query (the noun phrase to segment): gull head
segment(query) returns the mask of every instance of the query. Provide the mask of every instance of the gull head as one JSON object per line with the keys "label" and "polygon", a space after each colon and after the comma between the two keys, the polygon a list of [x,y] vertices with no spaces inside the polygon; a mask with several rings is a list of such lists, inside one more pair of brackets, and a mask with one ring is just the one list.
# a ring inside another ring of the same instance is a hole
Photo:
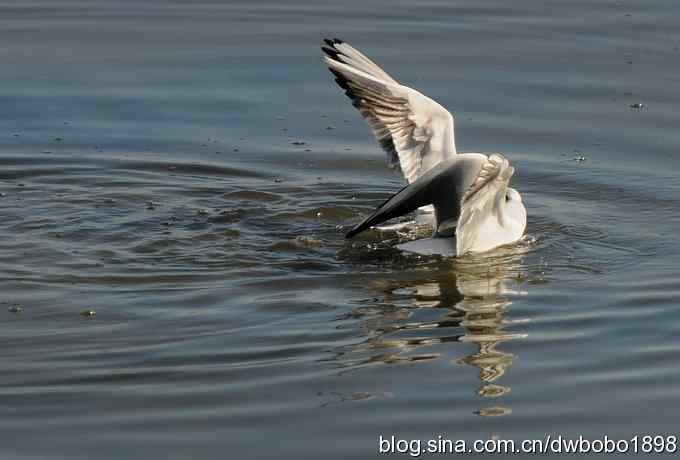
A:
{"label": "gull head", "polygon": [[516,189],[510,188],[508,187],[507,191],[506,192],[506,202],[515,202],[522,203],[523,201],[521,195]]}

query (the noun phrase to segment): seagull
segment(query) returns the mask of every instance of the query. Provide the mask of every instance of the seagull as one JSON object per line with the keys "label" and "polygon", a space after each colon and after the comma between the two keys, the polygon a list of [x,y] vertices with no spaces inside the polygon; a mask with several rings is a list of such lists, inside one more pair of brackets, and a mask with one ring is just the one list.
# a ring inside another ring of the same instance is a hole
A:
{"label": "seagull", "polygon": [[433,208],[433,234],[431,238],[425,238],[398,245],[401,250],[426,255],[462,256],[468,253],[481,253],[518,241],[525,233],[527,213],[519,192],[508,185],[515,170],[502,154],[456,153],[453,115],[438,103],[417,91],[399,83],[365,55],[347,43],[337,38],[324,40],[324,59],[336,81],[369,125],[378,142],[387,154],[388,165],[401,171],[408,185],[390,197],[371,214],[347,233],[346,237],[351,238],[365,230],[389,220],[422,209]]}

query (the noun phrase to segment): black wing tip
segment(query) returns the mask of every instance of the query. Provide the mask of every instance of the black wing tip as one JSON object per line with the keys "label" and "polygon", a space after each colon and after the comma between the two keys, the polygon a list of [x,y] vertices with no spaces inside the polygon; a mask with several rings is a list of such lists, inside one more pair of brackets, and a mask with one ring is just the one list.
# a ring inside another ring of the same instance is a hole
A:
{"label": "black wing tip", "polygon": [[345,239],[350,239],[359,234],[365,231],[371,227],[375,223],[374,219],[377,213],[380,209],[380,206],[374,213],[367,217],[348,231],[345,235]]}
{"label": "black wing tip", "polygon": [[323,41],[330,46],[335,46],[335,45],[344,43],[344,41],[340,39],[336,38],[323,38]]}
{"label": "black wing tip", "polygon": [[369,222],[373,216],[373,214],[355,225],[345,234],[345,239],[350,239],[369,228],[370,226]]}
{"label": "black wing tip", "polygon": [[329,57],[335,60],[339,60],[338,56],[339,54],[339,50],[338,52],[335,48],[331,48],[324,46],[320,47],[324,53]]}
{"label": "black wing tip", "polygon": [[328,70],[337,78],[341,79],[345,79],[345,77],[343,75],[343,74],[336,70],[331,67],[328,67]]}
{"label": "black wing tip", "polygon": [[339,72],[334,69],[329,67],[328,70],[336,77],[335,81],[343,90],[348,91],[349,89],[348,80]]}
{"label": "black wing tip", "polygon": [[345,234],[345,238],[347,239],[351,239],[352,238],[362,231],[364,230],[358,225],[353,228]]}
{"label": "black wing tip", "polygon": [[336,44],[337,45],[344,43],[343,41],[337,38],[330,39],[328,38],[324,38],[323,41],[327,46],[322,45],[321,48],[324,53],[329,57],[340,62],[343,62],[341,58],[342,52],[336,48]]}

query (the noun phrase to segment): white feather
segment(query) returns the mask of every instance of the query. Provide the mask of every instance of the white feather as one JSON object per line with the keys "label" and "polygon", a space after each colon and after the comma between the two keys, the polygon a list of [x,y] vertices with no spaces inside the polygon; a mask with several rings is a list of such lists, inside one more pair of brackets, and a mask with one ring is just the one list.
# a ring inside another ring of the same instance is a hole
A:
{"label": "white feather", "polygon": [[452,114],[436,102],[413,89],[399,84],[374,63],[346,43],[335,44],[335,50],[342,52],[336,59],[330,56],[325,57],[326,64],[344,79],[341,84],[346,85],[347,93],[353,99],[354,104],[372,129],[376,138],[383,143],[391,141],[396,151],[402,172],[409,183],[414,181],[433,166],[443,160],[456,155],[454,136],[454,122]]}

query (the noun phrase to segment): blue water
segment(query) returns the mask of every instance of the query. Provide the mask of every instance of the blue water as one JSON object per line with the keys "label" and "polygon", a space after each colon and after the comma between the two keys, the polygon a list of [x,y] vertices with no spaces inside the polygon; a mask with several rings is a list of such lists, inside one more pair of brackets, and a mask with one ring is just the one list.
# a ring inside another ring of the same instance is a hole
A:
{"label": "blue water", "polygon": [[[674,1],[474,1],[275,2],[0,1],[0,371],[0,457],[11,459],[377,458],[378,435],[427,440],[441,434],[453,439],[542,438],[547,434],[591,438],[677,433],[680,366],[679,302],[680,96],[680,8]],[[517,167],[513,185],[522,192],[528,209],[530,242],[487,256],[457,260],[408,256],[394,249],[401,236],[370,232],[348,242],[343,233],[403,184],[401,177],[386,168],[383,154],[322,63],[319,47],[324,36],[339,36],[366,52],[398,80],[427,94],[455,113],[458,151],[502,152]]]}

